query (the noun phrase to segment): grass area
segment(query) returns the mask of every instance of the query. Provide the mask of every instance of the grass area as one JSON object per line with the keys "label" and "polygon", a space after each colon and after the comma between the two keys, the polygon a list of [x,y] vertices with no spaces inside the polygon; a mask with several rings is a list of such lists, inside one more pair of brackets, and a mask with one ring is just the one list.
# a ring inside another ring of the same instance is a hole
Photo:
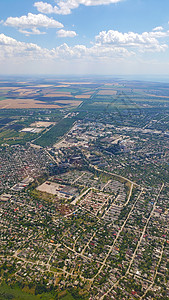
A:
{"label": "grass area", "polygon": [[[24,144],[34,139],[40,135],[42,134],[40,133],[35,133],[37,134],[26,132],[20,132],[21,129],[25,127],[29,127],[34,122],[38,121],[38,115],[41,116],[41,121],[46,121],[46,118],[50,118],[48,120],[52,122],[56,122],[61,120],[62,114],[61,112],[53,108],[49,114],[48,111],[44,110],[44,115],[42,114],[42,110],[33,109],[31,110],[24,110],[20,109],[16,110],[10,110],[10,108],[7,112],[7,110],[0,110],[0,126],[2,128],[0,132],[0,144],[6,143],[10,145],[17,144]],[[18,120],[18,121],[10,125],[9,123],[15,119]],[[3,130],[3,128],[4,124],[8,126]]]}
{"label": "grass area", "polygon": [[55,196],[48,193],[39,191],[35,189],[35,191],[34,189],[31,193],[31,195],[34,199],[38,200],[38,199],[46,201],[53,201],[55,197]]}
{"label": "grass area", "polygon": [[56,268],[52,266],[50,270],[53,272],[58,273],[59,276],[59,272],[61,275],[63,273],[61,269]]}
{"label": "grass area", "polygon": [[66,87],[68,88],[62,87],[59,88],[58,89],[57,87],[56,92],[65,92],[76,93],[80,91],[74,88],[72,88]]}
{"label": "grass area", "polygon": [[91,106],[96,107],[96,108],[101,107],[105,108],[107,107],[108,109],[112,109],[116,108],[121,109],[136,109],[140,106],[138,104],[137,106],[133,104],[125,104],[121,102],[122,103],[116,102],[93,102],[92,104],[91,102]]}
{"label": "grass area", "polygon": [[12,130],[4,130],[6,131],[2,131],[0,134],[0,140],[4,141],[4,142],[8,140],[13,139],[17,136],[18,136],[17,133]]}
{"label": "grass area", "polygon": [[13,130],[5,130],[1,132],[0,133],[0,144],[5,143],[10,144],[8,145],[17,144],[15,143],[20,144],[24,144],[34,138],[35,135],[36,137],[36,135],[28,133],[21,132],[17,132]]}
{"label": "grass area", "polygon": [[36,295],[35,295],[30,291],[30,293],[28,288],[28,292],[23,290],[18,287],[11,287],[6,284],[7,283],[2,283],[0,286],[0,300],[52,300],[56,299],[67,300],[75,300],[75,298],[66,290],[58,294],[58,298],[56,298],[56,296],[49,292],[50,293],[44,293]]}
{"label": "grass area", "polygon": [[0,287],[0,300],[9,300],[7,299],[16,300],[39,300],[37,299],[46,300],[54,300],[54,296],[50,293],[44,293],[40,295],[35,295],[29,294],[23,291],[19,288],[18,287],[12,288],[7,285],[8,284],[3,283]]}
{"label": "grass area", "polygon": [[73,296],[69,293],[67,293],[63,298],[62,296],[61,300],[74,300]]}

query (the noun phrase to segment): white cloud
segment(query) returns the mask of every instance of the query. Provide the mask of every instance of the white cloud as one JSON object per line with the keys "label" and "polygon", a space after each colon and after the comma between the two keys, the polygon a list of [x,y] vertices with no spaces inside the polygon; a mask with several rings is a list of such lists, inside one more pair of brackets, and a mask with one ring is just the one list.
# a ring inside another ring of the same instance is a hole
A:
{"label": "white cloud", "polygon": [[99,45],[106,45],[118,47],[129,47],[138,48],[138,50],[142,52],[149,51],[154,51],[161,52],[159,51],[164,51],[169,47],[165,44],[160,44],[158,40],[158,38],[164,37],[168,35],[168,33],[160,32],[143,32],[142,34],[134,33],[135,32],[122,33],[117,31],[111,30],[107,31],[103,31],[101,32],[95,37],[96,41]]}
{"label": "white cloud", "polygon": [[19,33],[20,32],[26,35],[26,36],[33,35],[39,35],[46,34],[46,32],[42,32],[38,29],[36,28],[32,28],[31,31],[26,30],[22,29],[19,29]]}
{"label": "white cloud", "polygon": [[76,45],[71,47],[66,44],[65,43],[51,50],[44,48],[42,48],[35,44],[31,43],[26,43],[18,41],[10,37],[3,35],[5,34],[0,34],[0,59],[2,60],[5,58],[12,58],[16,59],[18,57],[23,57],[27,62],[27,58],[34,60],[46,60],[44,59],[50,60],[50,59],[54,60],[58,60],[63,59],[63,60],[70,59],[83,59],[93,58],[91,59],[108,58],[114,59],[117,58],[123,58],[127,56],[133,55],[133,53],[124,48],[120,47],[121,48],[115,47],[111,47],[95,45],[89,48],[84,45]]}
{"label": "white cloud", "polygon": [[158,27],[153,28],[153,31],[162,31],[164,28],[162,26],[158,26]]}
{"label": "white cloud", "polygon": [[159,31],[152,31],[154,32],[149,32],[150,37],[153,37],[159,39],[157,38],[161,38],[169,36],[169,31],[165,32]]}
{"label": "white cloud", "polygon": [[39,12],[48,14],[52,13],[65,15],[70,14],[72,10],[77,8],[80,6],[78,5],[91,6],[106,5],[123,1],[124,0],[64,0],[58,0],[56,6],[52,6],[52,5],[46,2],[41,1],[39,2],[35,2],[34,6],[36,7]]}
{"label": "white cloud", "polygon": [[54,7],[50,4],[45,2],[39,1],[41,2],[36,2],[34,3],[34,7],[36,7],[39,12],[49,14],[54,13],[55,7]]}
{"label": "white cloud", "polygon": [[32,43],[26,43],[18,41],[14,39],[3,34],[0,34],[0,60],[11,58],[17,59],[15,58],[19,57],[25,58],[27,59],[28,57],[32,59],[38,59],[38,58],[42,59],[44,56],[45,55],[49,57],[49,50],[45,49],[43,49],[37,45]]}
{"label": "white cloud", "polygon": [[[95,42],[89,47],[84,45],[80,45],[70,46],[65,43],[55,48],[51,49],[42,48],[35,44],[31,43],[26,43],[18,41],[10,37],[0,34],[0,61],[10,58],[14,60],[21,57],[25,61],[26,65],[28,60],[36,60],[57,61],[55,62],[68,60],[70,61],[79,59],[85,61],[115,61],[119,61],[124,60],[129,57],[137,59],[139,57],[138,53],[143,53],[147,51],[156,52],[165,51],[168,47],[167,45],[159,42],[159,39],[169,35],[169,33],[167,32],[154,31],[150,32],[145,32],[141,34],[131,32],[127,33],[122,33],[117,31],[109,30],[108,32],[104,31],[100,32],[95,38]],[[65,37],[70,36],[72,37],[76,35],[76,32],[70,31],[60,30],[57,34]],[[21,28],[20,30],[24,30],[24,34],[30,34],[30,32]]]}
{"label": "white cloud", "polygon": [[4,25],[14,27],[22,30],[25,29],[33,29],[33,33],[36,34],[42,33],[36,29],[41,27],[48,28],[61,28],[65,27],[59,22],[42,14],[37,14],[28,13],[27,17],[26,15],[19,17],[9,17],[4,23]]}
{"label": "white cloud", "polygon": [[57,34],[58,37],[66,38],[67,37],[72,37],[70,38],[77,36],[76,32],[74,31],[67,31],[62,29],[58,31]]}
{"label": "white cloud", "polygon": [[89,48],[84,45],[76,45],[72,47],[70,47],[65,43],[60,46],[52,50],[53,52],[53,57],[57,58],[66,59],[90,59],[94,60],[111,58],[110,59],[124,58],[127,57],[131,55],[125,48],[113,48],[95,45]]}

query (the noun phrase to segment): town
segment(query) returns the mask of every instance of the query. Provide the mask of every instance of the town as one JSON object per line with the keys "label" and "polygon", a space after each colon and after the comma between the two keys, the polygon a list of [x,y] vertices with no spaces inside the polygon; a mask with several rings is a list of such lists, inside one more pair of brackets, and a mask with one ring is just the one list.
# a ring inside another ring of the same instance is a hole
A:
{"label": "town", "polygon": [[[70,111],[66,109],[59,113],[62,117],[62,122],[70,123],[65,132],[56,138],[55,142],[44,145],[45,141],[50,139],[50,133],[59,123],[53,112],[48,109],[44,115],[27,112],[27,119],[23,127],[17,129],[19,134],[28,134],[23,144],[15,140],[3,139],[0,148],[0,217],[1,240],[0,247],[0,279],[2,286],[8,285],[11,290],[19,287],[23,292],[34,295],[41,295],[43,300],[46,294],[52,299],[68,299],[98,299],[169,299],[169,202],[168,168],[169,162],[169,150],[168,131],[169,115],[166,109],[159,112],[152,109],[150,113],[147,109],[138,112],[137,107],[133,110],[132,115],[125,113],[128,108],[126,103],[125,110],[120,112],[109,110],[102,112],[88,109],[85,113],[81,110],[83,106]],[[16,118],[16,124],[21,121],[21,116]],[[89,107],[88,98],[84,104]],[[32,132],[32,128],[42,128]],[[5,123],[4,135],[7,130]]]}

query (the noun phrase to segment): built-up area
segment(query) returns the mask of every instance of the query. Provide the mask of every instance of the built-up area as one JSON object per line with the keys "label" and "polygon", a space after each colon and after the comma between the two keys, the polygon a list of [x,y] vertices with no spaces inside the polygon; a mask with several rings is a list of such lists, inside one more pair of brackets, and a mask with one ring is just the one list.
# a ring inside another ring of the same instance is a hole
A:
{"label": "built-up area", "polygon": [[167,182],[168,174],[168,136],[166,131],[154,128],[157,121],[160,126],[160,120],[149,121],[141,126],[130,126],[130,120],[121,126],[110,123],[111,115],[98,119],[90,116],[83,120],[76,121],[71,129],[58,143],[49,148],[36,147],[36,141],[22,145],[2,145],[0,149],[1,156],[0,171],[1,176],[0,215],[1,242],[0,259],[1,281],[5,278],[6,282],[11,285],[17,282],[23,287],[27,287],[30,292],[32,287],[38,293],[54,290],[60,298],[67,290],[77,299],[169,299],[169,204],[169,187]]}

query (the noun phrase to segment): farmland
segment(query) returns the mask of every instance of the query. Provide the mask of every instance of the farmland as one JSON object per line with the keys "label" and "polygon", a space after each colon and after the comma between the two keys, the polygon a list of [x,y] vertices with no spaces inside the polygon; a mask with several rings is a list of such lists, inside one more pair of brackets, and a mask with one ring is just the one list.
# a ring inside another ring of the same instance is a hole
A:
{"label": "farmland", "polygon": [[[52,85],[44,84],[34,85],[26,83],[19,82],[17,85],[13,86],[15,84],[8,84],[8,86],[0,86],[0,109],[31,109],[29,108],[39,109],[43,108],[45,109],[49,108],[53,109],[54,108],[59,109],[63,107],[63,106],[67,106],[69,108],[78,106],[82,103],[78,99],[83,99],[83,94],[77,95],[77,100],[75,96],[71,93],[75,91],[74,89],[69,89],[69,84],[66,90],[67,86],[63,85]],[[90,97],[85,95],[84,95],[84,99]]]}
{"label": "farmland", "polygon": [[[167,84],[149,82],[149,83],[127,81],[123,80],[119,81],[103,80],[68,80],[45,79],[39,80],[28,79],[23,81],[17,81],[13,80],[5,81],[0,81],[0,143],[6,143],[13,144],[16,142],[23,144],[29,141],[35,140],[37,144],[43,146],[52,145],[60,139],[71,127],[78,118],[83,118],[87,112],[99,114],[104,114],[113,113],[116,117],[116,124],[124,119],[124,114],[129,114],[133,123],[133,117],[136,112],[140,116],[143,110],[147,109],[151,110],[164,109],[168,106],[169,93],[169,89]],[[49,127],[37,126],[35,122],[48,122],[52,124]],[[6,123],[5,119],[6,115],[10,117]],[[75,116],[78,112],[78,117]],[[32,130],[28,129],[32,127]]]}

